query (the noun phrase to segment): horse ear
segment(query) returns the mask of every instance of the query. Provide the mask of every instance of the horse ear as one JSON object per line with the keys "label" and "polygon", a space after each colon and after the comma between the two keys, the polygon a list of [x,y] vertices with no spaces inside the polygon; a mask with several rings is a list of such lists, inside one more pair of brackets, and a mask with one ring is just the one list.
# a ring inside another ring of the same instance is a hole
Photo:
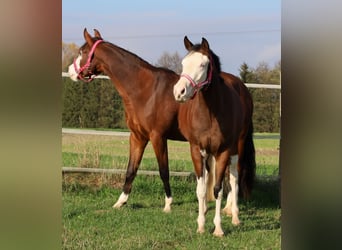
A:
{"label": "horse ear", "polygon": [[93,39],[89,33],[88,32],[86,28],[84,30],[84,37],[89,46],[92,47],[93,43]]}
{"label": "horse ear", "polygon": [[207,40],[206,39],[202,37],[202,40],[201,47],[207,51],[211,50],[209,48],[209,44]]}
{"label": "horse ear", "polygon": [[184,42],[185,48],[189,51],[192,49],[193,45],[193,43],[189,40],[187,36],[184,37]]}
{"label": "horse ear", "polygon": [[96,38],[98,38],[102,40],[102,38],[100,32],[96,29],[94,29],[94,34]]}

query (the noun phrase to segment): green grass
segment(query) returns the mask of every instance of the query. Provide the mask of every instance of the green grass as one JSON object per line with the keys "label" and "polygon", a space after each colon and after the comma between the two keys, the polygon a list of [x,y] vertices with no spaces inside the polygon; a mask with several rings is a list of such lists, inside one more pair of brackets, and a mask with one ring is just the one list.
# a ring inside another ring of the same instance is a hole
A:
{"label": "green grass", "polygon": [[[214,203],[210,203],[206,221],[206,232],[201,235],[196,233],[198,204],[196,194],[196,183],[192,178],[176,177],[170,177],[171,186],[174,200],[171,214],[162,213],[164,202],[164,190],[162,182],[158,176],[137,176],[133,184],[133,189],[126,206],[118,210],[111,208],[119,197],[124,179],[124,175],[88,174],[63,174],[62,245],[64,249],[280,249],[280,230],[279,183],[273,178],[267,179],[259,178],[253,191],[251,200],[247,201],[240,199],[239,204],[241,225],[237,227],[231,224],[231,218],[222,215],[222,226],[226,236],[222,238],[217,238],[211,235],[214,226],[212,222],[214,215]],[[63,166],[113,168],[127,169],[129,146],[127,137],[62,134],[62,152]],[[278,176],[279,139],[275,139],[272,134],[257,134],[254,141],[256,149],[257,176]],[[188,142],[168,141],[170,171],[193,171]],[[152,147],[148,143],[140,169],[151,170],[158,170],[157,164]],[[226,204],[224,198],[222,207]]]}
{"label": "green grass", "polygon": [[164,192],[160,179],[155,177],[138,176],[134,184],[133,191],[126,206],[118,210],[111,208],[120,194],[120,190],[107,187],[96,189],[88,186],[74,185],[63,185],[63,224],[62,241],[63,249],[280,249],[280,214],[277,183],[271,182],[257,183],[252,200],[240,202],[240,219],[243,223],[238,227],[231,225],[231,218],[223,216],[222,225],[226,235],[222,238],[217,238],[211,235],[214,226],[212,222],[214,214],[214,202],[209,203],[209,209],[206,219],[206,232],[200,235],[196,233],[197,223],[197,203],[195,182],[173,177],[171,179],[174,201],[171,214],[162,213],[162,207],[164,203]]}

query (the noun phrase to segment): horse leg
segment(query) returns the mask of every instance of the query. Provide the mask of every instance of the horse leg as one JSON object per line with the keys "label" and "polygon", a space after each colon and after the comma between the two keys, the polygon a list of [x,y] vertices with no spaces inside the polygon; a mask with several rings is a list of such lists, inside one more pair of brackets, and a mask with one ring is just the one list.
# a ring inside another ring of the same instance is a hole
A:
{"label": "horse leg", "polygon": [[154,150],[158,163],[160,176],[163,182],[164,188],[166,194],[165,199],[165,206],[163,210],[165,212],[171,212],[171,208],[172,200],[171,190],[169,180],[169,174],[168,155],[167,144],[167,140],[163,138],[160,134],[153,134],[150,139],[153,146]]}
{"label": "horse leg", "polygon": [[137,173],[138,168],[142,158],[143,153],[148,141],[136,135],[135,133],[131,132],[130,139],[130,147],[129,162],[127,167],[126,176],[125,182],[123,187],[123,191],[120,196],[118,200],[113,206],[115,208],[119,208],[126,204],[127,200],[132,188],[132,184]]}
{"label": "horse leg", "polygon": [[[227,216],[231,216],[232,214],[231,210],[232,204],[232,194],[231,187],[229,187],[229,192],[228,192],[226,205],[223,209],[222,212],[226,214]],[[228,182],[229,186],[231,185]]]}
{"label": "horse leg", "polygon": [[[238,206],[238,174],[237,167],[238,159],[238,155],[233,155],[232,157],[231,155],[230,175],[229,180],[231,188],[231,208],[232,220],[232,224],[237,225],[241,224],[240,223],[238,216],[239,211]],[[227,202],[228,204],[228,200],[227,198]]]}
{"label": "horse leg", "polygon": [[215,214],[213,222],[214,222],[215,228],[213,234],[213,235],[218,236],[220,237],[224,235],[221,224],[221,205],[223,193],[222,184],[226,169],[227,164],[229,160],[229,154],[226,150],[226,152],[216,156],[216,162],[215,169],[214,169],[216,173],[215,176],[215,180],[214,195],[216,199]]}
{"label": "horse leg", "polygon": [[214,191],[215,179],[215,166],[216,162],[214,157],[215,156],[211,155],[208,157],[207,164],[207,168],[212,170],[210,172],[209,170],[208,180],[208,184],[206,184],[207,188],[207,195],[206,197],[207,201],[214,201],[215,199],[213,189]]}
{"label": "horse leg", "polygon": [[200,233],[204,233],[205,231],[204,224],[205,226],[205,213],[207,208],[206,201],[206,192],[207,186],[206,188],[208,172],[205,166],[206,162],[208,156],[205,150],[201,150],[198,146],[191,145],[191,155],[194,166],[195,171],[197,178],[197,185],[196,192],[198,200],[199,207],[198,212],[198,216],[197,220],[198,226],[197,232]]}

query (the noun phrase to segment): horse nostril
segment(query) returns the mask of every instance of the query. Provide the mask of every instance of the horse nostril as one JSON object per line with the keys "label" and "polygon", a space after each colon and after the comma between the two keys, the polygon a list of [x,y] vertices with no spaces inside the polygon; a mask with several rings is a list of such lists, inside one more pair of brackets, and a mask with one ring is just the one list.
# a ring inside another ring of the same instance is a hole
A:
{"label": "horse nostril", "polygon": [[180,94],[183,95],[185,94],[185,88],[183,88]]}

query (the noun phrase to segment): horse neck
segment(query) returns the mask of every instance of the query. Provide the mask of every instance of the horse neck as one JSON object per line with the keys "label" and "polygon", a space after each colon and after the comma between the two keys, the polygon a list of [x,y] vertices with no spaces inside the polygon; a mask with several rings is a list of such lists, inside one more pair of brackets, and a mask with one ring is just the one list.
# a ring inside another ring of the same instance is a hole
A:
{"label": "horse neck", "polygon": [[134,91],[136,95],[141,88],[142,90],[141,84],[144,84],[145,89],[149,85],[149,81],[144,80],[140,75],[145,73],[145,76],[150,75],[151,70],[150,70],[153,66],[127,51],[124,50],[114,45],[108,44],[102,51],[100,55],[102,60],[104,73],[110,77],[114,85],[122,97],[130,96],[130,92]]}
{"label": "horse neck", "polygon": [[200,106],[198,107],[201,109],[207,109],[211,112],[216,109],[218,104],[218,100],[221,96],[217,94],[221,92],[220,85],[223,80],[218,73],[214,71],[212,76],[212,80],[210,84],[206,87],[205,87],[198,93],[199,101]]}

